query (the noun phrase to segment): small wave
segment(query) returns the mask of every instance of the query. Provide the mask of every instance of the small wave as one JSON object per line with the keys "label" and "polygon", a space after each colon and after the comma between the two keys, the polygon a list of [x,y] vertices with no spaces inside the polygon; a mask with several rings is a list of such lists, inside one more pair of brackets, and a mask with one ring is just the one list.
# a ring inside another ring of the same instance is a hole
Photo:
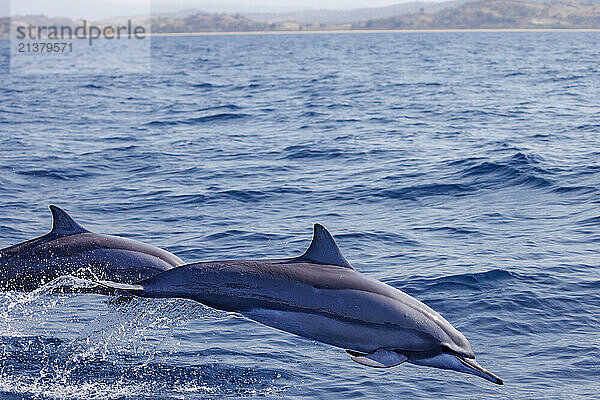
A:
{"label": "small wave", "polygon": [[[123,135],[119,136],[106,136],[100,139],[104,142],[135,142],[136,140],[137,139],[133,136],[127,135]],[[136,146],[131,145],[133,146],[128,146],[127,149],[132,148],[136,148]],[[119,150],[123,148],[118,148]]]}
{"label": "small wave", "polygon": [[381,242],[385,242],[393,244],[403,243],[404,245],[419,246],[419,242],[404,235],[387,232],[358,232],[337,234],[336,237],[343,240],[350,239],[355,239],[364,241],[368,241],[370,243]]}
{"label": "small wave", "polygon": [[318,83],[327,80],[335,79],[338,78],[338,74],[336,73],[332,73],[330,74],[326,74],[320,77],[314,78],[313,78],[308,82],[313,83]]}
{"label": "small wave", "polygon": [[270,234],[268,235],[263,233],[233,229],[223,231],[208,235],[204,239],[205,243],[210,243],[216,240],[224,239],[233,237],[237,240],[241,240],[253,242],[265,242],[270,240],[277,235]]}
{"label": "small wave", "polygon": [[0,88],[0,92],[3,93],[7,94],[18,93],[23,93],[26,91],[24,90],[12,88]]}
{"label": "small wave", "polygon": [[207,111],[221,110],[223,109],[233,111],[241,110],[243,108],[234,104],[223,104],[225,105],[212,106],[198,109],[198,111],[202,112]]}
{"label": "small wave", "polygon": [[88,84],[80,86],[81,88],[92,89],[103,89],[104,87],[104,86],[93,84]]}
{"label": "small wave", "polygon": [[540,188],[549,187],[554,185],[553,181],[536,176],[530,175],[532,176],[526,176],[519,180],[518,183],[525,186],[533,188]]}
{"label": "small wave", "polygon": [[584,226],[588,226],[599,227],[600,229],[600,216],[598,216],[596,217],[588,218],[577,222],[577,225]]}
{"label": "small wave", "polygon": [[269,194],[263,191],[255,190],[226,190],[214,193],[213,196],[218,199],[224,197],[230,199],[236,200],[242,202],[259,202],[270,196]]}
{"label": "small wave", "polygon": [[436,279],[427,283],[427,288],[436,291],[443,289],[448,289],[452,291],[466,289],[479,291],[488,288],[496,287],[502,282],[509,280],[515,279],[516,275],[508,271],[501,269],[494,269],[492,270],[476,273],[471,273],[449,276]]}
{"label": "small wave", "polygon": [[240,85],[232,87],[231,90],[240,90],[251,89],[255,89],[261,87],[261,84],[255,83],[250,83],[252,84],[244,85]]}
{"label": "small wave", "polygon": [[552,189],[553,192],[558,193],[591,193],[596,192],[597,188],[589,186],[559,186]]}
{"label": "small wave", "polygon": [[600,124],[584,124],[576,127],[577,130],[585,131],[588,132],[593,133],[591,132],[596,133],[600,132]]}
{"label": "small wave", "polygon": [[446,184],[438,183],[436,184],[426,184],[394,189],[381,190],[373,194],[373,196],[393,199],[412,200],[416,200],[423,197],[440,196],[464,196],[472,193],[474,190],[471,186],[462,184]]}
{"label": "small wave", "polygon": [[14,110],[0,109],[0,113],[7,114],[19,115],[23,115],[25,113],[20,111]]}
{"label": "small wave", "polygon": [[498,173],[507,172],[511,175],[516,173],[517,171],[504,165],[496,163],[485,161],[485,162],[466,169],[462,172],[464,176],[474,176],[487,175],[493,173]]}
{"label": "small wave", "polygon": [[514,72],[503,75],[506,77],[513,77],[528,76],[528,74],[521,72]]}
{"label": "small wave", "polygon": [[395,83],[389,86],[396,87],[438,87],[443,86],[443,84],[439,82],[398,82],[400,83]]}
{"label": "small wave", "polygon": [[314,118],[326,115],[325,113],[322,113],[314,111],[306,111],[302,113],[301,113],[300,117],[303,118]]}
{"label": "small wave", "polygon": [[434,232],[446,232],[457,235],[479,235],[482,233],[476,229],[471,229],[464,227],[439,226],[438,226],[434,227],[416,227],[412,229],[418,230],[422,230]]}
{"label": "small wave", "polygon": [[406,280],[392,280],[387,283],[404,290],[418,297],[426,297],[433,294],[437,297],[442,293],[478,292],[479,291],[495,289],[502,285],[505,285],[507,281],[515,280],[519,278],[515,273],[501,269],[494,269],[488,271],[445,276],[438,278],[428,278],[412,277]]}
{"label": "small wave", "polygon": [[[0,237],[17,237],[21,236],[25,233],[15,228],[14,227],[0,224]],[[0,220],[1,221],[4,219]]]}
{"label": "small wave", "polygon": [[199,117],[176,120],[166,120],[160,121],[158,120],[152,121],[146,124],[148,126],[163,126],[186,125],[193,125],[206,123],[218,121],[225,121],[245,118],[250,116],[249,114],[241,113],[220,113],[217,114]]}
{"label": "small wave", "polygon": [[344,103],[333,103],[329,105],[325,108],[331,109],[348,108],[352,108],[352,105]]}
{"label": "small wave", "polygon": [[200,194],[186,194],[184,195],[175,195],[169,196],[169,201],[173,204],[181,204],[179,205],[188,204],[202,204],[206,202],[208,198],[204,195]]}
{"label": "small wave", "polygon": [[194,194],[174,195],[168,196],[170,200],[173,204],[204,204],[210,202],[214,203],[225,200],[233,200],[250,203],[262,201],[277,193],[275,192],[245,189],[245,190],[240,189],[220,190],[215,189],[205,194]]}
{"label": "small wave", "polygon": [[546,81],[553,82],[562,82],[578,80],[585,78],[585,76],[583,75],[569,75],[571,76],[552,77],[546,80]]}
{"label": "small wave", "polygon": [[70,167],[70,168],[62,170],[52,169],[32,169],[17,171],[18,174],[26,176],[30,176],[38,178],[46,178],[56,180],[61,180],[65,181],[74,180],[90,177],[96,175],[88,169],[82,169]]}
{"label": "small wave", "polygon": [[207,82],[202,82],[204,83],[196,83],[188,85],[191,87],[198,88],[205,88],[203,89],[213,88],[218,86]]}
{"label": "small wave", "polygon": [[472,178],[476,179],[475,183],[479,186],[496,185],[508,185],[512,186],[519,185],[536,188],[553,186],[555,182],[545,177],[553,174],[539,166],[540,160],[537,156],[525,154],[519,152],[508,158],[500,161],[486,161],[474,163],[482,159],[476,158],[471,158],[459,161],[454,161],[448,164],[453,166],[464,165],[464,167],[460,172],[463,177]]}
{"label": "small wave", "polygon": [[345,152],[340,149],[322,148],[316,148],[316,146],[298,145],[293,145],[287,147],[283,149],[282,153],[285,154],[281,159],[288,159],[292,160],[301,159],[322,159],[326,160],[338,158],[342,158],[346,156]]}
{"label": "small wave", "polygon": [[541,162],[542,158],[536,155],[532,154],[528,154],[520,152],[517,153],[510,157],[510,163],[516,165],[535,165]]}

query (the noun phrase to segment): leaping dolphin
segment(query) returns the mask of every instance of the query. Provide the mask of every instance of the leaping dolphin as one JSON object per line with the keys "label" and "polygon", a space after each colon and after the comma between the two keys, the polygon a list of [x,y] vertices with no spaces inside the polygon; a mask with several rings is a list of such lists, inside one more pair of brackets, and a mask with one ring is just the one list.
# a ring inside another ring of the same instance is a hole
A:
{"label": "leaping dolphin", "polygon": [[466,338],[439,314],[428,306],[401,291],[381,282],[365,277],[354,269],[343,255],[332,236],[323,226],[315,224],[312,244],[302,256],[287,259],[201,262],[174,268],[133,285],[127,285],[104,282],[109,287],[123,290],[137,296],[157,298],[171,297],[192,299],[213,308],[238,313],[265,325],[345,349],[353,361],[366,366],[383,368],[392,367],[406,362],[476,375],[500,385],[504,382],[476,362],[474,353]]}
{"label": "leaping dolphin", "polygon": [[162,249],[130,239],[93,233],[85,229],[59,207],[52,205],[49,206],[53,216],[53,227],[49,234],[0,250],[0,289],[27,291],[32,290],[60,276],[70,275],[82,278],[106,279],[118,282],[131,283],[144,279],[171,268],[185,264],[180,258]]}

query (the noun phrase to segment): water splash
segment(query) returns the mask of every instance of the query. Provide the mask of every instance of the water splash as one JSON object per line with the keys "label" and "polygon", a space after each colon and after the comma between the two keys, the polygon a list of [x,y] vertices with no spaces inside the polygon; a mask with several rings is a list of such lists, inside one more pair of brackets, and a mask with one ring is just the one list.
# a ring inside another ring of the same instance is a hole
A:
{"label": "water splash", "polygon": [[[71,277],[61,277],[30,293],[9,292],[0,298],[0,318],[3,322],[0,329],[0,396],[18,392],[21,398],[46,399],[105,399],[154,397],[157,392],[166,398],[187,398],[192,395],[211,396],[227,393],[239,396],[274,395],[285,389],[271,384],[278,373],[269,373],[265,382],[264,376],[252,377],[255,372],[250,369],[215,365],[208,366],[172,367],[168,358],[178,350],[178,343],[173,338],[173,331],[189,320],[200,318],[222,318],[225,313],[212,310],[192,301],[179,299],[144,299],[132,297],[106,297],[73,293],[73,289],[89,289],[95,286],[93,282]],[[64,319],[63,330],[56,333],[57,320]],[[79,296],[86,296],[91,301],[83,302]],[[73,315],[86,316],[86,318],[73,319]],[[69,293],[62,292],[68,287]]]}
{"label": "water splash", "polygon": [[0,336],[25,336],[33,331],[41,329],[45,324],[46,318],[55,308],[65,306],[69,300],[77,294],[72,291],[63,291],[62,288],[71,288],[88,289],[97,286],[94,282],[88,281],[70,276],[63,276],[52,281],[31,292],[6,292],[0,298]]}

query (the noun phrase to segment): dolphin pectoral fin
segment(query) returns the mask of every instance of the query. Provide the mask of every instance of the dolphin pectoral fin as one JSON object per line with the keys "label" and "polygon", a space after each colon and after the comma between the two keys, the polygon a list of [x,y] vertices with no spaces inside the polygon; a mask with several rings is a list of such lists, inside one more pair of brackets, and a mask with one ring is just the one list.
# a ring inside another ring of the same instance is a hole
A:
{"label": "dolphin pectoral fin", "polygon": [[[393,351],[382,349],[380,349],[372,353],[361,356],[359,355],[352,355],[351,359],[357,363],[371,367],[380,368],[388,368],[396,366],[403,363],[403,362],[407,361],[407,357],[403,355]],[[353,352],[348,351],[349,355],[350,354],[354,353],[359,354],[361,353],[351,351]]]}

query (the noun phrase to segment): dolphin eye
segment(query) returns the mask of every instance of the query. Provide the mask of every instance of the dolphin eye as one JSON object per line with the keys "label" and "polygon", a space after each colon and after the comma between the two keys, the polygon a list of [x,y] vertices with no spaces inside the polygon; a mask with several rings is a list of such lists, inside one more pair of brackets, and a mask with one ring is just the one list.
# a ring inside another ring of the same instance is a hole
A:
{"label": "dolphin eye", "polygon": [[472,355],[459,351],[454,350],[449,347],[450,346],[444,345],[442,344],[440,347],[442,352],[459,357],[460,358],[464,358],[475,359],[474,355]]}

